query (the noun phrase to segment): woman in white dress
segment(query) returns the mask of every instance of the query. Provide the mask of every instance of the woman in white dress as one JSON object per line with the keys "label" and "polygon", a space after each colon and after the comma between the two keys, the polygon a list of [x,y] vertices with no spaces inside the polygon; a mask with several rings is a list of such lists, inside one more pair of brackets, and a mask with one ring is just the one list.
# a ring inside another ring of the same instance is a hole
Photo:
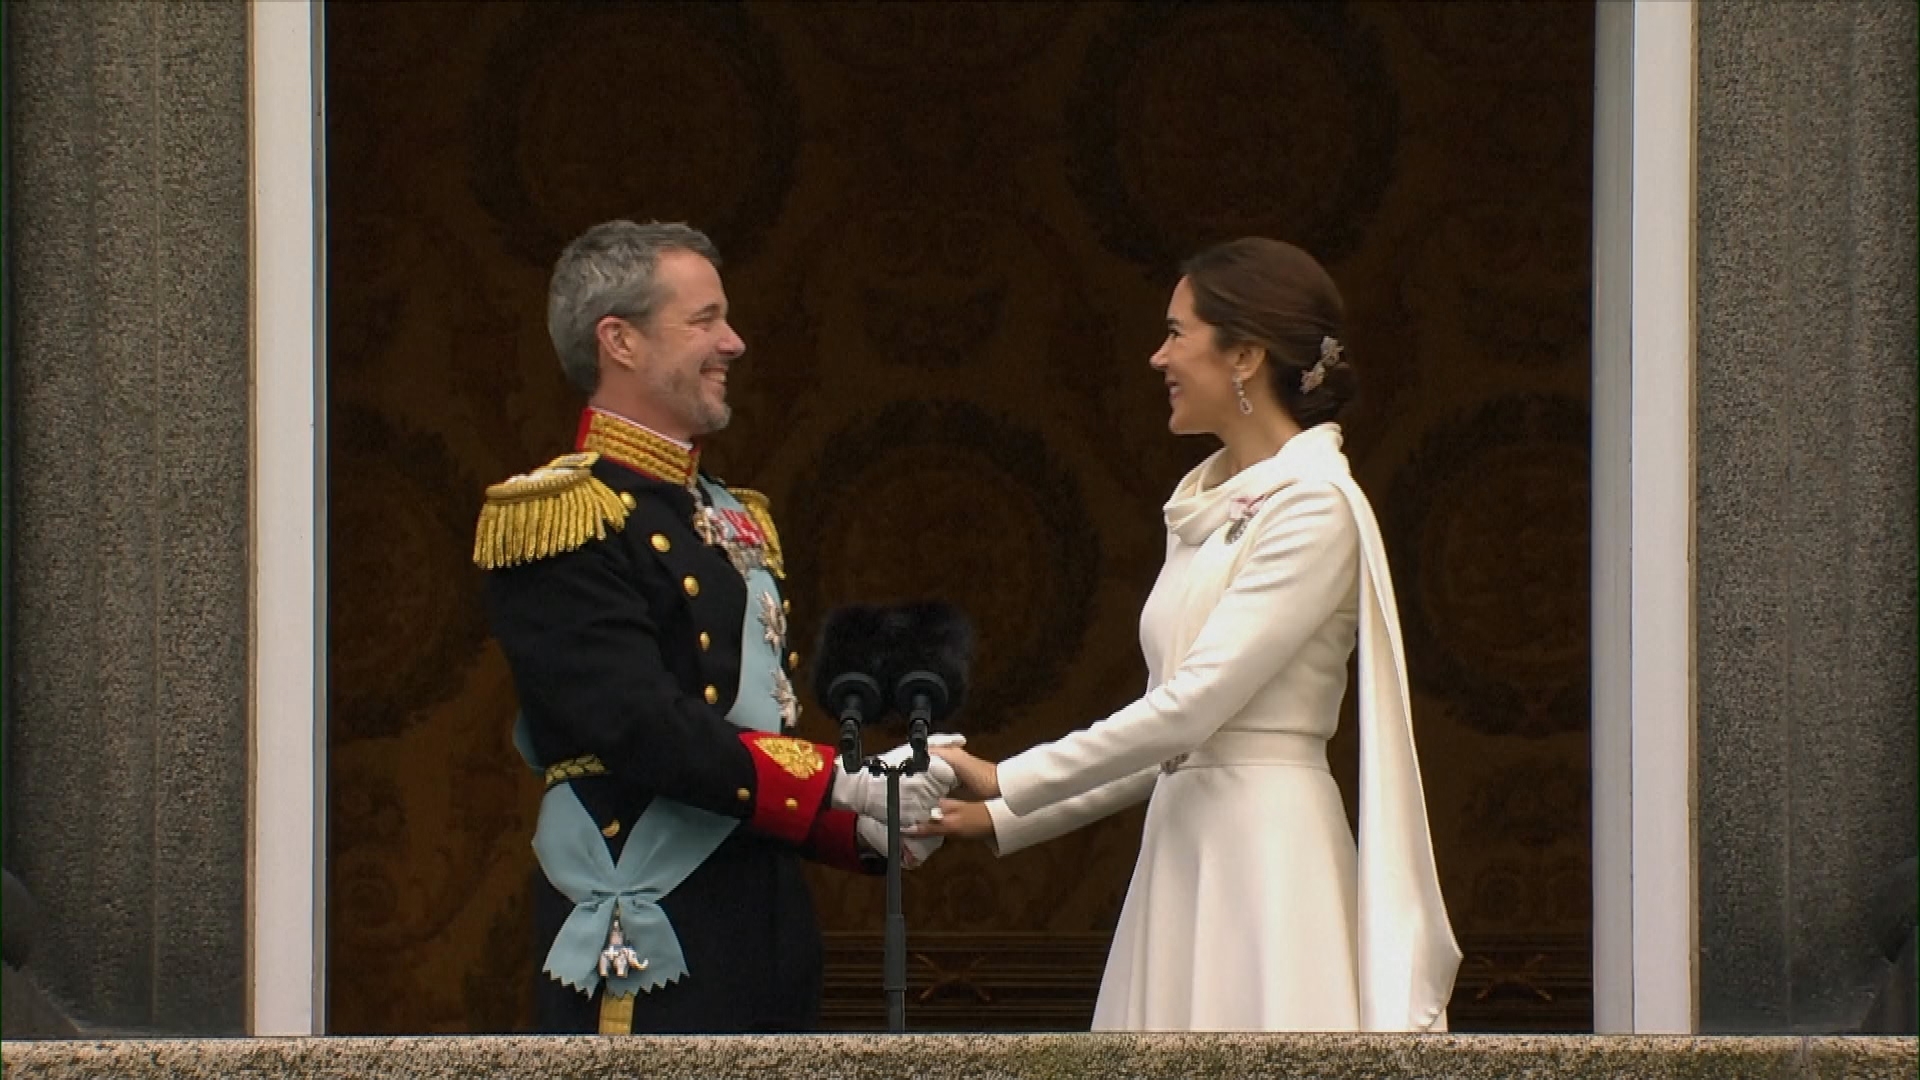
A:
{"label": "woman in white dress", "polygon": [[[1413,741],[1399,625],[1381,539],[1369,504],[1352,479],[1335,419],[1353,395],[1356,379],[1340,345],[1344,307],[1333,281],[1312,257],[1290,245],[1256,237],[1215,247],[1189,261],[1168,305],[1167,338],[1149,362],[1167,380],[1173,433],[1215,435],[1223,447],[1184,478],[1166,505],[1167,558],[1140,618],[1150,688],[1144,697],[1093,725],[994,765],[951,746],[934,750],[957,768],[964,793],[985,802],[947,801],[915,834],[986,838],[1003,854],[1037,844],[1150,798],[1141,847],[1103,977],[1093,1023],[1094,1030],[1445,1031],[1445,1009],[1461,958],[1440,895]],[[1326,761],[1356,643],[1359,651],[1359,839],[1357,845]]]}

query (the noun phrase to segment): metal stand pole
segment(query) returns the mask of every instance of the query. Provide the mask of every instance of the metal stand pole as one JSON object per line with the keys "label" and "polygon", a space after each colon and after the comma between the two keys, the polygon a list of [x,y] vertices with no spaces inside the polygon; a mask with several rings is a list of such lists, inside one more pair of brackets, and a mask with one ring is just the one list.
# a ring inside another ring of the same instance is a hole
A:
{"label": "metal stand pole", "polygon": [[888,836],[887,853],[884,976],[883,984],[886,993],[889,1032],[904,1033],[905,1027],[906,955],[901,873],[900,771],[887,767]]}

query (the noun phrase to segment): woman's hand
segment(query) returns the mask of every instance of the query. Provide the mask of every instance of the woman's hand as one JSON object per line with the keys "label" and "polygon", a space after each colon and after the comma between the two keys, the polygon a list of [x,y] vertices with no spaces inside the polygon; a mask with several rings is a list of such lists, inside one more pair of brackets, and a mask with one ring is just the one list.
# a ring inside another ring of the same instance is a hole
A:
{"label": "woman's hand", "polygon": [[958,778],[958,785],[952,790],[961,795],[978,801],[1000,796],[996,765],[973,755],[957,746],[944,746],[930,746],[929,752],[943,760],[953,768]]}
{"label": "woman's hand", "polygon": [[902,829],[903,835],[917,839],[932,837],[953,837],[969,839],[989,838],[993,836],[993,824],[985,803],[943,799],[928,821]]}

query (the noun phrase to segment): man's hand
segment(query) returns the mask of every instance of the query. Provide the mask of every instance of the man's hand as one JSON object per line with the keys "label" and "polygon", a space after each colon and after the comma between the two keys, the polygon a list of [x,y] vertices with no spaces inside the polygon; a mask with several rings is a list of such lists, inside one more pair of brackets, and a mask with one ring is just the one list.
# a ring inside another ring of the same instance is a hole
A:
{"label": "man's hand", "polygon": [[933,811],[959,782],[953,767],[941,759],[930,755],[927,769],[923,772],[900,778],[900,820],[903,827],[918,824],[929,819]]}
{"label": "man's hand", "polygon": [[[953,767],[940,757],[930,755],[927,771],[900,778],[900,816],[902,825],[911,825],[927,820],[932,810],[957,785],[958,777]],[[832,805],[884,823],[887,815],[887,779],[863,769],[854,775],[836,769],[831,798]],[[945,752],[964,746],[964,735],[936,735],[929,738],[930,749]],[[903,744],[880,756],[883,762],[893,766],[905,761],[911,754],[910,746]]]}
{"label": "man's hand", "polygon": [[[901,867],[907,870],[915,869],[929,859],[943,843],[942,837],[909,837],[903,828],[901,847]],[[887,827],[885,821],[862,816],[856,823],[856,835],[863,846],[873,853],[884,857],[887,851]]]}

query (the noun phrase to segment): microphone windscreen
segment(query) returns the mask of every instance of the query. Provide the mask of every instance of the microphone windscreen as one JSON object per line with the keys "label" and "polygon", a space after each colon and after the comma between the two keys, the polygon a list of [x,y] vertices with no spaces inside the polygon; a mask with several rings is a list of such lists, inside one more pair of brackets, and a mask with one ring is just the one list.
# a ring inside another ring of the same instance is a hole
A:
{"label": "microphone windscreen", "polygon": [[966,615],[951,604],[938,601],[921,601],[897,606],[888,619],[901,627],[895,645],[888,649],[882,673],[882,684],[891,687],[902,677],[914,671],[927,671],[939,677],[946,687],[945,700],[936,717],[936,722],[960,707],[964,701],[974,649],[974,631]]}
{"label": "microphone windscreen", "polygon": [[842,674],[857,673],[879,676],[878,668],[886,650],[887,629],[883,610],[872,605],[849,605],[832,610],[824,621],[814,653],[813,684],[816,700],[831,712],[837,710],[840,703],[829,701],[828,687]]}

